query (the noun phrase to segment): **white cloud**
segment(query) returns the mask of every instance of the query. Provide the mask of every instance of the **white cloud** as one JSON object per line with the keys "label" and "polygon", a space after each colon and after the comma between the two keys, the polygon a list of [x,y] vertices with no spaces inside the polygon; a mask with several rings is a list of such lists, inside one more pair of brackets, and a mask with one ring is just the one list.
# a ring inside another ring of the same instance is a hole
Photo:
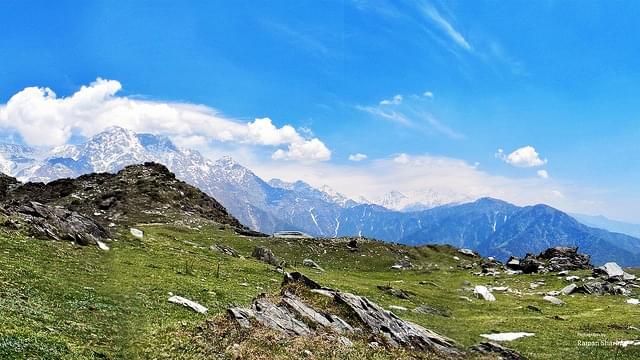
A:
{"label": "white cloud", "polygon": [[563,198],[564,196],[564,195],[561,191],[557,190],[552,190],[551,192],[553,196],[560,198]]}
{"label": "white cloud", "polygon": [[549,175],[547,171],[545,170],[539,170],[538,169],[537,174],[540,178],[547,179],[549,178]]}
{"label": "white cloud", "polygon": [[495,156],[500,159],[507,163],[517,167],[533,167],[545,165],[548,162],[547,159],[541,159],[538,154],[534,147],[530,146],[525,146],[514,151],[508,155],[505,154],[503,149],[498,149]]}
{"label": "white cloud", "polygon": [[12,96],[6,104],[0,106],[0,127],[18,132],[27,144],[39,146],[53,146],[65,144],[73,134],[92,136],[110,126],[121,126],[137,132],[145,132],[166,135],[185,145],[202,144],[208,141],[275,147],[285,146],[287,150],[277,149],[274,158],[297,160],[329,160],[331,153],[324,143],[317,138],[309,138],[302,135],[290,125],[278,127],[268,118],[262,118],[246,123],[224,117],[216,110],[207,106],[175,102],[166,102],[134,99],[115,95],[123,88],[117,80],[98,79],[88,86],[83,86],[75,93],[68,97],[58,98],[50,88],[28,87]]}
{"label": "white cloud", "polygon": [[466,50],[471,51],[472,49],[471,45],[467,41],[459,31],[454,28],[452,24],[443,17],[436,9],[436,8],[430,5],[426,5],[421,8],[425,15],[430,19],[443,31],[458,45]]}
{"label": "white cloud", "polygon": [[434,96],[433,92],[429,91],[425,91],[423,94],[423,96],[428,98],[433,99],[434,97]]}
{"label": "white cloud", "polygon": [[410,160],[410,156],[405,153],[401,153],[393,158],[393,160],[395,163],[402,164],[408,164]]}
{"label": "white cloud", "polygon": [[355,154],[350,154],[348,158],[348,160],[358,162],[367,159],[367,154],[357,153]]}
{"label": "white cloud", "polygon": [[302,142],[294,142],[289,145],[287,151],[280,149],[273,153],[272,159],[277,160],[293,160],[322,161],[329,160],[331,156],[331,151],[318,139],[315,138],[308,141]]}
{"label": "white cloud", "polygon": [[380,105],[397,105],[401,104],[403,100],[403,96],[400,94],[398,94],[393,97],[394,98],[389,99],[385,99],[379,102]]}

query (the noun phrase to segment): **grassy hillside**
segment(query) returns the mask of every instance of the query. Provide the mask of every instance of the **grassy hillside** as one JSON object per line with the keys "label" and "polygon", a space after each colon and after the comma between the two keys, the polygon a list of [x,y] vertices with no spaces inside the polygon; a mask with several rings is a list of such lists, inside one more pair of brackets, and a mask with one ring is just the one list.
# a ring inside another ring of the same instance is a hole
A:
{"label": "grassy hillside", "polygon": [[[454,339],[465,349],[481,341],[479,334],[491,332],[526,331],[536,335],[504,344],[533,359],[567,359],[590,358],[635,359],[640,357],[640,347],[580,346],[580,342],[640,339],[640,307],[626,304],[626,298],[617,296],[565,296],[566,306],[554,306],[533,292],[561,289],[567,283],[555,274],[506,276],[495,278],[473,276],[478,269],[463,269],[457,266],[475,261],[447,247],[414,248],[371,241],[361,242],[358,252],[348,252],[345,242],[241,237],[227,228],[212,224],[200,227],[179,225],[139,226],[146,232],[143,240],[135,239],[123,229],[109,251],[0,232],[0,358],[97,359],[189,359],[232,358],[234,353],[259,358],[302,358],[307,349],[317,358],[397,358],[422,356],[415,353],[368,348],[366,342],[357,342],[352,350],[317,341],[286,339],[266,330],[248,334],[225,321],[225,310],[230,304],[245,306],[259,293],[278,293],[282,276],[273,267],[249,258],[256,245],[267,246],[294,268],[326,286],[365,296],[385,307],[396,305],[411,309],[424,304],[448,313],[450,317],[395,310],[398,315]],[[474,285],[507,286],[522,293],[495,293],[497,301],[493,303],[475,299],[465,288]],[[208,315],[201,315],[167,301],[170,293],[187,297],[209,308]],[[247,258],[241,260],[208,249],[214,242],[232,246]],[[387,285],[409,292],[410,299],[400,299],[378,289],[377,285]],[[388,268],[405,255],[411,258],[415,269],[399,271]],[[304,258],[312,258],[327,271],[323,273],[300,266]],[[542,278],[546,284],[535,290],[529,290],[529,283]],[[588,276],[587,272],[575,272],[581,276]],[[529,304],[541,310],[532,310]]]}

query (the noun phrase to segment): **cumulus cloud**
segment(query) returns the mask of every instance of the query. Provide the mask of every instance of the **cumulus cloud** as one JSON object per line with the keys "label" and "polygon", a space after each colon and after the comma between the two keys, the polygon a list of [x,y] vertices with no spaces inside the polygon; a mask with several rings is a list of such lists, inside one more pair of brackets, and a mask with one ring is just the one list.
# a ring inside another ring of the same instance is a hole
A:
{"label": "cumulus cloud", "polygon": [[348,160],[358,162],[367,159],[367,154],[357,153],[355,154],[350,154],[348,158]]}
{"label": "cumulus cloud", "polygon": [[331,153],[329,149],[318,139],[315,138],[310,140],[302,142],[294,142],[289,145],[287,150],[278,149],[272,156],[272,159],[277,160],[301,160],[322,161],[330,159]]}
{"label": "cumulus cloud", "polygon": [[533,146],[525,146],[518,149],[507,155],[506,156],[503,149],[498,149],[495,156],[500,159],[507,163],[517,167],[535,167],[544,165],[547,163],[547,159],[541,159],[538,153]]}
{"label": "cumulus cloud", "polygon": [[423,94],[424,97],[432,99],[434,98],[434,96],[433,92],[429,91],[425,91]]}
{"label": "cumulus cloud", "polygon": [[537,174],[540,178],[547,179],[549,178],[549,175],[547,171],[545,170],[539,170],[538,169]]}
{"label": "cumulus cloud", "polygon": [[6,104],[0,106],[0,127],[18,132],[26,143],[37,146],[55,146],[64,144],[75,134],[89,137],[111,126],[121,126],[137,132],[145,132],[166,135],[183,144],[200,144],[209,141],[276,147],[273,158],[295,160],[330,160],[331,152],[321,140],[302,135],[296,129],[289,125],[278,127],[268,118],[260,118],[250,122],[244,123],[227,118],[211,107],[177,102],[168,102],[134,99],[116,95],[122,88],[119,81],[99,78],[88,86],[83,86],[69,97],[59,97],[50,88],[28,87],[12,96]]}
{"label": "cumulus cloud", "polygon": [[399,94],[397,95],[390,99],[385,99],[379,102],[381,103],[378,104],[383,105],[398,105],[402,103],[403,99],[403,95]]}

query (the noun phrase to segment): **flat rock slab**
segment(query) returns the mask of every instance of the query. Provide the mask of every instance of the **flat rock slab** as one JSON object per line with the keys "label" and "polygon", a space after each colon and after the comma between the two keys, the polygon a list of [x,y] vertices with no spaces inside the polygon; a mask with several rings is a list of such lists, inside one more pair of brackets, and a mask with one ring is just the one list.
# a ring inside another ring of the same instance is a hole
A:
{"label": "flat rock slab", "polygon": [[522,332],[508,332],[506,333],[481,334],[480,336],[487,339],[495,341],[512,341],[520,338],[534,336],[535,334],[534,333]]}
{"label": "flat rock slab", "polygon": [[175,296],[171,296],[168,300],[169,302],[181,305],[188,307],[197,312],[203,314],[207,313],[208,309],[198,303],[188,299],[178,296],[173,295]]}
{"label": "flat rock slab", "polygon": [[487,287],[481,285],[477,285],[474,289],[474,294],[479,298],[483,298],[484,300],[492,302],[496,300],[495,296],[491,293]]}
{"label": "flat rock slab", "polygon": [[548,295],[543,297],[543,300],[547,301],[555,305],[564,305],[565,303],[565,302],[553,296],[550,296]]}
{"label": "flat rock slab", "polygon": [[348,293],[336,292],[335,297],[336,301],[348,306],[357,316],[370,330],[374,334],[382,334],[390,346],[398,346],[438,352],[442,354],[455,355],[459,355],[458,351],[455,347],[455,343],[450,339],[422,327],[418,325],[401,319],[392,313],[371,302],[366,298]]}

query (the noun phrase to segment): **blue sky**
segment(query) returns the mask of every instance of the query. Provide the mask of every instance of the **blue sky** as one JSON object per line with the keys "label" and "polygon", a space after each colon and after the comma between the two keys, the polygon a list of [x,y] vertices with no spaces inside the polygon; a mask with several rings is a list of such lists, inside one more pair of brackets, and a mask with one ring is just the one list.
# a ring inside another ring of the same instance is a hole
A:
{"label": "blue sky", "polygon": [[[352,196],[373,196],[396,187],[406,193],[450,185],[453,174],[473,180],[452,184],[452,191],[472,196],[495,195],[520,204],[546,202],[569,211],[602,214],[618,219],[640,222],[640,114],[637,98],[640,91],[640,44],[637,23],[640,7],[635,1],[573,1],[304,1],[100,2],[2,1],[0,7],[0,104],[6,104],[26,87],[48,87],[62,100],[101,78],[118,81],[121,88],[105,96],[159,103],[200,104],[217,111],[218,116],[242,125],[267,116],[277,131],[290,124],[297,134],[276,139],[239,137],[232,141],[199,127],[191,134],[175,134],[158,122],[136,123],[136,130],[165,133],[214,157],[228,152],[264,177],[301,178],[315,184],[324,182]],[[0,125],[2,137],[21,139],[29,129],[14,124],[36,120],[13,116]],[[294,155],[291,144],[309,144],[315,138],[329,150],[313,159]],[[511,160],[507,156],[528,145],[534,148],[541,162]],[[100,130],[100,123],[83,127],[77,122],[64,123],[75,138]],[[354,177],[370,185],[363,195],[350,183]],[[397,174],[398,180],[380,179],[380,172]],[[368,157],[357,162],[347,159],[358,152]],[[205,143],[190,140],[189,135],[206,137]],[[40,146],[37,137],[32,135],[28,143]],[[272,156],[277,149],[284,149],[282,157]],[[395,161],[404,153],[410,161]],[[415,169],[396,168],[404,164]],[[543,169],[549,177],[538,176]]]}

